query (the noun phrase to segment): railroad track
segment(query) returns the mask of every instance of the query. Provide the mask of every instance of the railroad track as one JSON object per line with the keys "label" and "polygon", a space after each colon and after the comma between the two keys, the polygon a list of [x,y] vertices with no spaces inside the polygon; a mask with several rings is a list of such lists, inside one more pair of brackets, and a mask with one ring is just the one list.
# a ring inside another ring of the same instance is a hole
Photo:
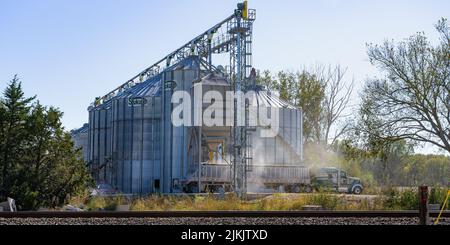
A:
{"label": "railroad track", "polygon": [[[47,211],[43,212],[0,212],[0,218],[73,218],[318,218],[322,217],[327,218],[375,218],[379,217],[384,218],[415,218],[419,217],[419,211],[170,211],[172,212],[160,211],[138,212],[137,211],[123,212],[114,211],[114,212],[101,211],[91,212],[62,212]],[[442,214],[442,218],[450,218],[450,212],[447,211]],[[430,212],[430,217],[437,217],[439,212]]]}

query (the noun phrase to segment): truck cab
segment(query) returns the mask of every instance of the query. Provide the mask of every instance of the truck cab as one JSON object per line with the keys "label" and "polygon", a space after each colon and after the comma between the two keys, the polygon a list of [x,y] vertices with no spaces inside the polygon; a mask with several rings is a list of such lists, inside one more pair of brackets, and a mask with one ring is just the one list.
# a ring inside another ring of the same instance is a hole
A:
{"label": "truck cab", "polygon": [[363,186],[359,178],[352,177],[348,176],[347,172],[340,169],[330,167],[328,168],[322,168],[318,170],[315,176],[314,181],[314,187],[317,189],[330,189],[340,193],[356,194],[357,195],[361,194],[363,190]]}

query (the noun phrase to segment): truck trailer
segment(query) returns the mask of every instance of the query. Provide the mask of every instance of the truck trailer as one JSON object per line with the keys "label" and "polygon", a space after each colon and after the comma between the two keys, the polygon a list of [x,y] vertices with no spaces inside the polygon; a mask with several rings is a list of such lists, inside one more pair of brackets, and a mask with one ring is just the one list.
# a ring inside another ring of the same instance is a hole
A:
{"label": "truck trailer", "polygon": [[[321,168],[314,172],[310,167],[294,165],[292,166],[283,166],[275,165],[271,166],[263,165],[248,166],[247,186],[257,186],[262,189],[270,189],[288,193],[309,193],[320,190],[327,190],[342,193],[354,194],[358,195],[362,193],[363,186],[359,178],[347,176],[347,172],[336,168]],[[200,178],[197,172],[192,175],[181,183],[185,192],[198,192],[200,186],[200,192],[225,192],[230,191],[231,183],[232,166],[227,164],[215,164],[203,163]]]}

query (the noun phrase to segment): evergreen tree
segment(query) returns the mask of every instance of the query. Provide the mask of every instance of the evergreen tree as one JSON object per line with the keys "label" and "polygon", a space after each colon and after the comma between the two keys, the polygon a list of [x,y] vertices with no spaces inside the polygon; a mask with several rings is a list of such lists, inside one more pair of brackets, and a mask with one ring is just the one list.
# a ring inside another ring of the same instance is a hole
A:
{"label": "evergreen tree", "polygon": [[81,156],[81,151],[75,148],[69,133],[65,132],[61,122],[62,112],[55,108],[42,106],[39,102],[33,103],[34,98],[25,98],[19,80],[15,77],[5,91],[3,100],[0,106],[0,125],[4,125],[0,134],[1,154],[0,166],[2,173],[0,199],[10,197],[15,198],[20,209],[27,210],[34,210],[42,206],[53,207],[63,205],[68,196],[77,194],[85,190],[92,182]]}
{"label": "evergreen tree", "polygon": [[6,197],[11,194],[12,187],[16,184],[17,180],[15,177],[18,173],[20,160],[23,155],[25,142],[27,140],[28,136],[26,129],[26,122],[31,107],[30,104],[34,98],[25,98],[18,77],[16,75],[4,92],[4,98],[0,102],[1,107],[0,124],[0,161],[1,177],[0,196]]}

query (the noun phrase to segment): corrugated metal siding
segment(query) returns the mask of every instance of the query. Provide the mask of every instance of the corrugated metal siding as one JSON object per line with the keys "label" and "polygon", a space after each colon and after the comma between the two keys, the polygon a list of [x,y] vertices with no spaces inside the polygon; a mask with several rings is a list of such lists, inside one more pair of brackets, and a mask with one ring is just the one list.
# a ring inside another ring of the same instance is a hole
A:
{"label": "corrugated metal siding", "polygon": [[78,129],[74,130],[71,131],[71,136],[74,142],[74,147],[77,148],[82,148],[82,152],[84,161],[87,162],[90,160],[88,159],[89,153],[89,124],[86,123],[83,127]]}
{"label": "corrugated metal siding", "polygon": [[[103,171],[94,173],[97,180],[104,180],[119,188],[122,192],[135,194],[157,192],[162,190],[156,190],[154,184],[156,180],[161,180],[160,187],[166,186],[165,192],[171,192],[173,179],[182,179],[187,175],[188,163],[187,149],[189,129],[184,127],[173,129],[174,140],[172,146],[173,161],[169,163],[168,177],[164,179],[161,172],[164,168],[162,161],[162,141],[163,133],[161,120],[162,116],[162,86],[163,74],[158,75],[119,94],[102,105],[95,108],[90,108],[89,115],[89,158],[92,163],[92,169],[96,169],[107,163],[105,159],[112,158],[112,163]],[[173,76],[171,79],[178,81],[180,86],[176,89],[190,90],[193,80],[197,79],[199,61],[195,58],[190,58],[166,70]],[[131,103],[131,99],[146,99],[146,104],[139,104]]]}
{"label": "corrugated metal siding", "polygon": [[[102,105],[89,110],[88,153],[93,168],[106,164],[106,159],[110,158],[112,162],[107,164],[106,173],[99,172],[98,179],[104,178],[124,193],[142,194],[160,192],[177,192],[173,185],[175,179],[182,180],[194,172],[198,166],[197,134],[193,127],[172,127],[171,122],[168,118],[170,114],[164,115],[163,104],[163,81],[172,80],[178,82],[175,91],[184,90],[192,93],[193,81],[199,79],[199,61],[195,58],[190,58],[174,66],[162,73],[127,90],[122,92]],[[277,107],[280,111],[279,135],[274,138],[262,138],[258,137],[261,127],[254,133],[253,144],[259,145],[254,150],[254,164],[261,164],[284,166],[301,165],[300,159],[302,155],[302,137],[301,110],[279,98],[270,92],[260,89],[255,89],[256,97],[250,101],[251,106]],[[213,77],[209,76],[210,82],[203,85],[207,91],[215,86],[222,86],[219,90],[226,91],[225,84],[220,84]],[[142,104],[132,103],[134,99],[144,99],[146,103]],[[160,180],[160,189],[155,189],[155,180]]]}

